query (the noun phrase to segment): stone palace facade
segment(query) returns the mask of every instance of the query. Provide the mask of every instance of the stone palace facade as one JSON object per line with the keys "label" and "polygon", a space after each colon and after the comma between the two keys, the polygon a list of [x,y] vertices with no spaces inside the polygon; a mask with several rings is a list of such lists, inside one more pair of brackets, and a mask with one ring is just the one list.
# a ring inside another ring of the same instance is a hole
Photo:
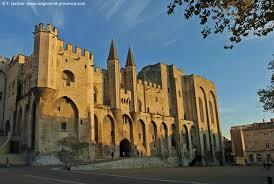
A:
{"label": "stone palace facade", "polygon": [[124,156],[154,156],[164,158],[176,158],[181,165],[188,165],[199,160],[203,164],[215,164],[222,160],[223,156],[217,95],[214,83],[202,77],[195,75],[187,75],[181,70],[172,65],[159,63],[144,67],[138,74],[131,48],[129,48],[125,67],[120,66],[117,50],[113,40],[111,44],[107,61],[107,69],[100,69],[94,65],[94,56],[87,50],[83,50],[70,44],[65,44],[59,37],[57,29],[50,25],[39,24],[34,27],[34,47],[33,52],[30,56],[18,55],[10,59],[1,57],[0,66],[0,127],[3,136],[7,137],[8,147],[7,151],[18,153],[30,150],[37,155],[57,154],[62,151],[67,150],[79,160],[92,160],[108,158],[113,152],[115,157]]}

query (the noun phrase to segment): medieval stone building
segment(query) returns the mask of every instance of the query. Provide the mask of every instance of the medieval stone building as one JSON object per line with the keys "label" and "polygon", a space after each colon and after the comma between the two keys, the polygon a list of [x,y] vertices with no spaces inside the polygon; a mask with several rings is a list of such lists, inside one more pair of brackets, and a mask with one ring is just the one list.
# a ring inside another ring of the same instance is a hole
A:
{"label": "medieval stone building", "polygon": [[12,152],[22,152],[30,150],[38,155],[56,154],[63,150],[76,151],[79,160],[91,160],[109,158],[112,152],[117,156],[155,156],[163,158],[176,158],[180,164],[187,165],[200,158],[203,164],[218,163],[223,157],[217,96],[215,84],[205,78],[195,75],[187,75],[181,70],[172,65],[159,63],[145,67],[138,73],[131,48],[129,48],[125,67],[121,67],[114,41],[112,41],[107,61],[107,69],[101,69],[95,66],[92,53],[69,44],[65,44],[59,37],[57,29],[50,25],[38,24],[34,30],[34,46],[33,53],[29,56],[19,55],[11,59],[1,58],[0,67],[0,128],[2,132],[0,149]]}

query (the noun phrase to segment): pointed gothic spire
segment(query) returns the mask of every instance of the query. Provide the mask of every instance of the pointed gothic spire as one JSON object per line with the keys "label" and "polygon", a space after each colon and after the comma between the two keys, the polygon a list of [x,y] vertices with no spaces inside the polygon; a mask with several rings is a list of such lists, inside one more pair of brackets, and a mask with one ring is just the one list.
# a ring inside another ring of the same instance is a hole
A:
{"label": "pointed gothic spire", "polygon": [[129,45],[128,53],[127,57],[126,66],[136,66],[135,63],[133,54],[131,49]]}
{"label": "pointed gothic spire", "polygon": [[109,52],[108,60],[117,60],[118,61],[119,60],[116,47],[115,46],[114,40],[112,40]]}

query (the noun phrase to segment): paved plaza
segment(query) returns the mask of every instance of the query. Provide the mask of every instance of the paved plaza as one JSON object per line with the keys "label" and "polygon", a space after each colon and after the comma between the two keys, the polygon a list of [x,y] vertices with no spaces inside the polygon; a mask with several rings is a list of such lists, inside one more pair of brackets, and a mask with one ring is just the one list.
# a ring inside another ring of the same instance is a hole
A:
{"label": "paved plaza", "polygon": [[[213,167],[191,168],[172,168],[138,169],[114,170],[104,170],[82,171],[65,171],[59,168],[50,168],[28,167],[15,167],[13,168],[0,168],[0,184],[7,184],[57,184],[67,183],[74,184],[103,184],[107,183],[112,184],[135,184],[139,183],[150,184],[172,183],[193,184],[262,184],[267,183],[266,178],[266,170],[262,167]],[[274,169],[271,167],[272,178],[274,173]]]}

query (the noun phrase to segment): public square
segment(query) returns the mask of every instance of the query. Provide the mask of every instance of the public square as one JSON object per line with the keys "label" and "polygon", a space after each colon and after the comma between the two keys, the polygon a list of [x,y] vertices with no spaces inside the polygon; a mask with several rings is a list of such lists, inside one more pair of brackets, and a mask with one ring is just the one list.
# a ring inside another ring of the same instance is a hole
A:
{"label": "public square", "polygon": [[[224,167],[219,167],[171,168],[137,169],[111,170],[76,171],[66,171],[60,168],[24,167],[4,168],[0,168],[0,172],[1,184],[54,184],[70,183],[75,184],[104,184],[108,183],[113,184],[132,184],[139,183],[152,184],[171,183],[194,184],[262,184],[267,183],[266,178],[266,170],[262,167],[249,167],[228,166]],[[271,168],[272,177],[273,177],[274,169]]]}

